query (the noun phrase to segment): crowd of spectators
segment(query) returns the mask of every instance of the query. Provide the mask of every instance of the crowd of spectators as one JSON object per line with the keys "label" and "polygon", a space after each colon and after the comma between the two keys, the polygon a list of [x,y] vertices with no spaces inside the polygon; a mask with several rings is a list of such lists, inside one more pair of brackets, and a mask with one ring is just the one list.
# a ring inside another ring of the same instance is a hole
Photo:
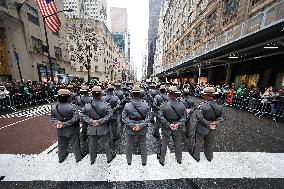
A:
{"label": "crowd of spectators", "polygon": [[[231,85],[217,85],[215,86],[207,84],[189,84],[167,83],[167,85],[175,84],[179,88],[181,92],[186,88],[190,90],[190,95],[197,97],[201,97],[203,93],[204,88],[208,86],[213,86],[218,93],[215,98],[220,104],[246,110],[253,113],[258,116],[268,115],[272,117],[272,120],[283,119],[284,109],[284,86],[276,90],[271,86],[267,88],[260,88],[253,86],[248,86],[244,84],[239,87],[236,87],[233,82]],[[55,100],[59,88],[69,88],[74,95],[78,94],[82,84],[78,81],[74,81],[69,84],[54,84],[51,82],[41,83],[43,82],[35,82],[27,81],[27,83],[15,82],[8,82],[0,83],[0,110],[17,109],[26,106],[48,103]],[[102,87],[104,89],[108,82],[99,83]]]}
{"label": "crowd of spectators", "polygon": [[[245,109],[253,113],[258,116],[262,116],[266,114],[271,116],[273,120],[279,119],[283,119],[284,109],[284,85],[279,89],[275,89],[271,86],[267,88],[260,88],[253,86],[248,86],[244,84],[239,87],[235,87],[234,83],[230,85],[223,84],[225,85],[218,85],[214,86],[219,95],[216,95],[216,100],[221,103],[225,106],[230,106],[235,107],[241,109]],[[194,84],[184,84],[179,87],[182,88],[189,88],[192,96],[198,97],[202,96],[203,90],[209,84],[200,84],[202,85]]]}

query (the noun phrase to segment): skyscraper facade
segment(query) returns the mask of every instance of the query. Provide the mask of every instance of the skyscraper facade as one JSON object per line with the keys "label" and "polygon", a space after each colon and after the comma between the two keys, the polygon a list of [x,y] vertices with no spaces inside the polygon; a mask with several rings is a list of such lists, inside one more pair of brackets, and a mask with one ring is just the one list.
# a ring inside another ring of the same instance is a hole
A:
{"label": "skyscraper facade", "polygon": [[111,30],[113,35],[114,41],[117,46],[120,50],[124,56],[127,62],[130,62],[130,36],[128,32],[128,24],[127,17],[128,17],[126,8],[122,8],[112,7],[110,9],[111,26]]}
{"label": "skyscraper facade", "polygon": [[69,18],[74,18],[91,19],[95,19],[105,23],[106,25],[107,19],[107,1],[105,0],[64,0],[64,9],[71,9],[74,11],[72,12],[65,12],[66,16]]}
{"label": "skyscraper facade", "polygon": [[156,47],[156,40],[157,36],[160,13],[160,12],[165,2],[165,0],[149,0],[149,20],[148,39],[148,60],[147,73],[147,77],[149,77],[153,74],[153,70],[154,58]]}

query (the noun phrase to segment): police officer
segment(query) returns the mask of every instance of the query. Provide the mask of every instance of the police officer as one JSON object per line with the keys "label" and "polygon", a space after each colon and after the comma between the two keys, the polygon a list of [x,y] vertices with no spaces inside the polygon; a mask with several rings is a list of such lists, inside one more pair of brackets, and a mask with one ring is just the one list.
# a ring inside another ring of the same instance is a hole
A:
{"label": "police officer", "polygon": [[121,83],[117,81],[117,82],[114,83],[115,89],[113,93],[115,95],[119,98],[120,102],[120,106],[118,114],[119,114],[119,119],[121,122],[122,115],[122,111],[126,103],[126,99],[124,95],[124,93],[121,89]]}
{"label": "police officer", "polygon": [[191,156],[198,162],[200,161],[200,151],[202,143],[204,142],[204,152],[206,157],[209,162],[213,159],[213,149],[215,130],[220,123],[223,119],[222,110],[220,106],[214,100],[214,95],[217,94],[214,87],[207,87],[204,89],[204,93],[203,97],[205,100],[205,102],[203,102],[199,105],[197,113],[196,112],[197,124],[195,134],[195,143],[193,155],[191,152]]}
{"label": "police officer", "polygon": [[[93,98],[89,96],[89,87],[87,86],[82,86],[80,90],[80,95],[78,96],[76,96],[75,100],[75,104],[77,105],[79,110],[81,111],[85,105],[85,104],[90,103],[93,99]],[[84,142],[86,140],[88,135],[87,134],[87,130],[88,124],[82,120],[82,130],[81,137]]]}
{"label": "police officer", "polygon": [[190,94],[190,90],[186,88],[186,89],[183,90],[183,94],[184,94],[182,98],[181,97],[181,102],[185,105],[187,113],[187,117],[185,125],[186,131],[186,137],[189,138],[190,134],[190,115],[192,114],[194,107],[194,102],[189,95]]}
{"label": "police officer", "polygon": [[130,100],[131,96],[130,98],[131,95],[126,85],[124,85],[126,84],[122,85],[122,90],[124,94],[124,97],[125,99],[123,103],[125,104],[131,101]]}
{"label": "police officer", "polygon": [[114,95],[113,96],[114,86],[110,84],[109,84],[107,88],[107,92],[105,96],[102,97],[102,100],[109,104],[111,106],[113,114],[109,123],[108,123],[111,128],[112,134],[112,138],[113,142],[117,141],[119,139],[118,130],[118,117],[120,106],[120,101],[118,97]]}
{"label": "police officer", "polygon": [[134,85],[132,92],[133,98],[131,102],[127,103],[123,111],[122,115],[122,119],[125,125],[126,125],[127,137],[126,156],[128,165],[131,165],[132,159],[132,150],[134,143],[135,137],[138,137],[139,144],[141,149],[141,153],[142,165],[145,166],[147,162],[147,154],[146,137],[147,129],[150,119],[150,109],[147,103],[144,101],[140,99],[140,89],[139,85]]}
{"label": "police officer", "polygon": [[88,124],[89,146],[89,150],[91,165],[95,162],[97,154],[98,144],[98,140],[102,140],[101,141],[104,147],[107,158],[107,163],[109,163],[114,159],[116,155],[112,153],[112,151],[110,143],[108,122],[110,121],[112,114],[112,110],[111,108],[106,102],[102,101],[101,96],[102,90],[100,86],[94,86],[92,90],[92,92],[94,100],[90,103],[86,104],[82,111],[82,119]]}
{"label": "police officer", "polygon": [[51,110],[51,121],[53,126],[57,128],[58,144],[58,151],[59,163],[62,163],[66,158],[68,154],[68,152],[69,142],[72,147],[73,152],[77,163],[78,162],[83,158],[83,156],[80,150],[79,137],[79,133],[80,129],[79,124],[80,119],[79,117],[78,108],[73,104],[69,103],[70,95],[70,91],[66,89],[60,89],[58,92],[58,99],[59,103],[52,105]]}
{"label": "police officer", "polygon": [[122,90],[121,89],[121,83],[119,82],[115,82],[114,84],[115,88],[114,93],[113,91],[114,95],[116,95],[118,97],[121,102],[122,102],[124,98],[124,94]]}
{"label": "police officer", "polygon": [[162,124],[162,145],[160,151],[160,152],[157,156],[161,165],[164,166],[167,148],[169,145],[171,135],[172,136],[174,143],[175,151],[175,155],[178,163],[181,164],[182,162],[182,126],[183,128],[186,120],[186,110],[184,104],[176,99],[177,95],[176,94],[178,91],[176,86],[172,86],[170,87],[169,88],[169,95],[170,101],[168,102],[164,102],[161,106],[159,113],[159,118]]}
{"label": "police officer", "polygon": [[66,86],[66,90],[67,88],[70,92],[70,101],[73,102],[74,102],[75,98],[77,94],[75,91],[74,86],[70,84]]}
{"label": "police officer", "polygon": [[148,101],[151,106],[153,105],[154,100],[155,96],[159,94],[157,90],[155,89],[156,85],[153,83],[149,85],[150,88],[148,94]]}
{"label": "police officer", "polygon": [[[159,112],[161,104],[170,100],[168,96],[167,94],[166,96],[166,87],[165,85],[161,85],[159,89],[160,93],[159,94],[155,96],[153,106],[154,106],[154,110],[157,112],[156,115],[158,115],[158,110]],[[161,123],[158,117],[157,116],[156,125],[154,129],[154,132],[152,133],[155,138],[159,139],[160,137],[159,130],[161,127]]]}

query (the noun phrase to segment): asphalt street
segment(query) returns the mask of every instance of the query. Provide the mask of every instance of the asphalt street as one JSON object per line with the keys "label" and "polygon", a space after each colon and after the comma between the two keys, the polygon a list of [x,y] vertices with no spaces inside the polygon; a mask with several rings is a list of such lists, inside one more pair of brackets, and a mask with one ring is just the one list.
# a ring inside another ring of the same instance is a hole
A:
{"label": "asphalt street", "polygon": [[[239,110],[229,107],[223,107],[226,119],[216,131],[214,150],[215,152],[213,161],[209,164],[203,156],[199,163],[195,162],[188,153],[193,147],[195,124],[196,120],[194,113],[191,117],[191,135],[188,139],[184,136],[183,157],[183,164],[179,165],[175,162],[172,144],[170,148],[171,155],[168,152],[165,167],[160,166],[155,157],[160,143],[151,135],[153,127],[149,129],[147,142],[149,158],[147,166],[142,168],[141,164],[139,148],[135,146],[133,163],[130,167],[126,164],[125,153],[126,140],[124,127],[120,127],[121,139],[114,144],[118,156],[110,165],[106,164],[105,156],[101,155],[97,160],[94,166],[89,165],[89,155],[77,165],[71,153],[63,164],[57,165],[57,154],[55,130],[50,126],[49,113],[44,107],[35,107],[30,114],[31,110],[24,111],[20,114],[2,114],[0,121],[0,177],[0,188],[284,188],[284,123],[274,122],[270,119],[265,117],[260,118],[243,110]],[[70,172],[69,177],[50,176],[49,170],[54,175],[60,175],[61,170],[63,174]],[[83,149],[87,150],[87,143],[81,143]],[[196,105],[202,100],[194,98]],[[98,153],[103,154],[103,150],[101,147]]]}

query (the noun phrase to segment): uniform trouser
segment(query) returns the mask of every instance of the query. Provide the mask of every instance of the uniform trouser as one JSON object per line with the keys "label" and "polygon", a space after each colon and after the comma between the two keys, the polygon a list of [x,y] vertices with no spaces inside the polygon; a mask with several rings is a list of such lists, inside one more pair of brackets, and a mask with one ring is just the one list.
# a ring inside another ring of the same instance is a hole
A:
{"label": "uniform trouser", "polygon": [[88,123],[84,122],[82,122],[82,132],[81,133],[82,139],[86,139],[88,137],[87,133]]}
{"label": "uniform trouser", "polygon": [[[146,134],[144,135],[137,135],[141,151],[141,155],[142,163],[147,163],[147,151],[146,138]],[[135,135],[129,135],[128,133],[127,137],[126,154],[127,162],[129,165],[132,161],[132,149],[135,142]]]}
{"label": "uniform trouser", "polygon": [[159,136],[160,135],[159,130],[161,127],[161,123],[159,119],[157,118],[155,123],[153,124],[154,126],[154,135]]}
{"label": "uniform trouser", "polygon": [[107,161],[110,161],[112,158],[112,153],[110,143],[109,135],[108,134],[106,135],[100,135],[102,136],[94,135],[90,135],[89,142],[89,150],[90,158],[91,162],[94,162],[96,160],[98,147],[98,140],[102,140],[101,141],[104,147],[107,158]]}
{"label": "uniform trouser", "polygon": [[70,143],[72,147],[72,150],[74,154],[76,161],[82,159],[82,155],[80,149],[79,137],[79,133],[75,133],[69,137],[62,136],[58,136],[58,154],[59,160],[62,160],[67,157],[69,144]]}
{"label": "uniform trouser", "polygon": [[186,120],[185,124],[186,132],[189,133],[190,133],[190,119],[189,116]]}
{"label": "uniform trouser", "polygon": [[182,140],[181,131],[180,129],[172,133],[172,135],[170,136],[168,136],[162,135],[162,144],[160,154],[160,162],[164,163],[165,161],[166,154],[167,150],[167,148],[169,145],[171,136],[172,136],[173,142],[174,142],[175,154],[177,161],[180,162],[182,161]]}
{"label": "uniform trouser", "polygon": [[195,139],[194,152],[193,156],[198,159],[200,159],[200,152],[202,143],[204,142],[204,152],[207,159],[209,160],[213,159],[213,146],[215,131],[211,129],[207,135],[204,135],[198,132],[195,133]]}
{"label": "uniform trouser", "polygon": [[113,139],[120,137],[118,135],[118,119],[111,119],[110,124],[109,122],[111,129]]}

